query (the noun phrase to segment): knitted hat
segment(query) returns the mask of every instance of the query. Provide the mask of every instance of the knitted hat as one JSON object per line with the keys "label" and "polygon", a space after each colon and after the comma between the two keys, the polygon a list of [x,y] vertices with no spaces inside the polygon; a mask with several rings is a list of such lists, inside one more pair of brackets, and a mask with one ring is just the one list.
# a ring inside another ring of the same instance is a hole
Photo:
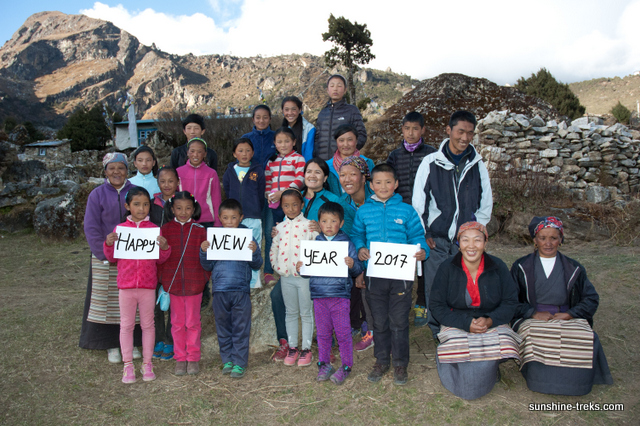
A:
{"label": "knitted hat", "polygon": [[458,232],[457,237],[458,241],[459,239],[461,234],[466,231],[472,229],[478,230],[479,231],[485,235],[485,239],[488,240],[489,236],[485,226],[478,222],[474,221],[470,221],[461,225]]}

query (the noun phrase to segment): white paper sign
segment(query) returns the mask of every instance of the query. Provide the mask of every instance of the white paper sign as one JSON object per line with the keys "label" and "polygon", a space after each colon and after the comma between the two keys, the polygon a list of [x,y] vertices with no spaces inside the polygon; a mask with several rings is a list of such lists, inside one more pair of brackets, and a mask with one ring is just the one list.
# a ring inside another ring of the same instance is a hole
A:
{"label": "white paper sign", "polygon": [[207,228],[207,240],[211,244],[207,254],[207,260],[225,260],[248,261],[252,260],[253,253],[249,246],[250,242],[253,241],[252,234],[252,230],[247,228]]}
{"label": "white paper sign", "polygon": [[413,281],[416,269],[416,259],[414,256],[419,247],[418,245],[412,245],[377,242],[371,242],[370,247],[370,258],[368,261],[367,276],[372,277]]}
{"label": "white paper sign", "polygon": [[348,241],[318,241],[302,240],[300,246],[300,253],[299,258],[303,263],[300,271],[300,275],[313,276],[342,277],[348,277],[348,268],[344,260],[348,255]]}
{"label": "white paper sign", "polygon": [[157,239],[160,234],[160,228],[134,228],[121,226],[117,226],[115,231],[118,235],[118,239],[114,244],[114,257],[118,259],[159,259],[159,246]]}

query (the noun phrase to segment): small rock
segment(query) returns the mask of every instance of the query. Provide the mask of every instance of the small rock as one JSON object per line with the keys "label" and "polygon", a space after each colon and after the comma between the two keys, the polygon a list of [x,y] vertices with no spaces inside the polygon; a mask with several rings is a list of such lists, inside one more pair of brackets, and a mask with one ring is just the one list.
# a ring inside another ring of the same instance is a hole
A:
{"label": "small rock", "polygon": [[611,200],[611,193],[607,188],[597,185],[587,188],[585,192],[586,200],[591,203],[602,203]]}

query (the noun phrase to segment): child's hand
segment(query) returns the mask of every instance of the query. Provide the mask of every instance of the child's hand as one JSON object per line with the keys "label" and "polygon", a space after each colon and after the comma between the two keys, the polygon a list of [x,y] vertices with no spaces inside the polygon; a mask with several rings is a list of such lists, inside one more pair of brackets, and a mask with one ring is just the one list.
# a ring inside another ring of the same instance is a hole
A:
{"label": "child's hand", "polygon": [[311,220],[309,224],[309,231],[311,232],[315,232],[320,233],[320,228],[318,222],[314,220]]}
{"label": "child's hand", "polygon": [[113,232],[109,234],[108,234],[105,242],[107,246],[113,246],[113,245],[118,238],[118,234],[114,232]]}
{"label": "child's hand", "polygon": [[358,256],[359,260],[364,261],[370,259],[370,254],[368,249],[364,247],[358,251]]}
{"label": "child's hand", "polygon": [[169,247],[168,243],[165,237],[161,236],[158,236],[157,241],[161,250],[167,250]]}
{"label": "child's hand", "polygon": [[[255,252],[258,247],[256,243],[253,241],[251,241],[248,246],[248,248],[252,250],[252,252]],[[208,242],[207,243],[208,245]]]}
{"label": "child's hand", "polygon": [[205,252],[209,249],[210,245],[211,245],[209,241],[206,240],[202,242],[201,247],[202,251]]}
{"label": "child's hand", "polygon": [[298,261],[296,265],[296,270],[299,274],[300,273],[301,265],[302,267],[303,263],[302,261]]}
{"label": "child's hand", "polygon": [[364,272],[363,272],[355,278],[355,286],[358,288],[362,289],[366,288],[366,286],[364,280]]}
{"label": "child's hand", "polygon": [[345,262],[348,267],[348,268],[352,268],[354,264],[354,260],[352,258],[347,256],[346,258],[345,256]]}
{"label": "child's hand", "polygon": [[423,249],[422,249],[417,252],[416,253],[414,256],[416,259],[416,260],[421,261],[425,260],[426,256],[426,251]]}
{"label": "child's hand", "polygon": [[[278,229],[277,231],[276,226],[272,227],[271,233],[271,237],[272,239],[276,237],[278,233]],[[277,223],[276,224],[277,226]]]}

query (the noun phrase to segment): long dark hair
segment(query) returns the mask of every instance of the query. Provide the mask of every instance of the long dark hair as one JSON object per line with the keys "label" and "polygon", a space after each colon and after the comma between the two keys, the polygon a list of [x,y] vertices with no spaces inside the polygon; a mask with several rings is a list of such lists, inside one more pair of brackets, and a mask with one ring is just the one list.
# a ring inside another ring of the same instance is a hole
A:
{"label": "long dark hair", "polygon": [[180,200],[188,200],[192,201],[194,208],[194,212],[191,218],[193,221],[197,221],[201,215],[201,208],[200,204],[196,201],[194,195],[187,191],[180,191],[175,193],[173,197],[172,197],[166,202],[164,207],[165,213],[169,220],[174,220],[175,216],[173,213],[172,209],[175,201]]}
{"label": "long dark hair", "polygon": [[[149,201],[150,207],[151,209],[151,197],[146,189],[142,187],[136,186],[132,186],[125,195],[125,204],[129,205],[132,201],[134,196],[142,195],[147,197]],[[126,221],[126,218],[132,213],[127,209],[122,219],[121,217],[122,222]]]}
{"label": "long dark hair", "polygon": [[154,177],[157,177],[158,169],[158,164],[157,159],[154,152],[150,147],[146,146],[140,146],[133,152],[133,156],[134,164],[136,159],[139,154],[143,152],[147,152],[151,154],[152,158],[154,161],[154,165],[152,169],[152,173]]}
{"label": "long dark hair", "polygon": [[[294,133],[289,127],[285,127],[283,126],[276,130],[274,136],[274,141],[277,136],[282,133],[286,134],[293,140],[294,144],[294,148],[295,150],[296,138],[296,137]],[[275,160],[279,155],[279,153],[276,148],[276,153],[274,154],[270,157],[270,161],[275,161]]]}

